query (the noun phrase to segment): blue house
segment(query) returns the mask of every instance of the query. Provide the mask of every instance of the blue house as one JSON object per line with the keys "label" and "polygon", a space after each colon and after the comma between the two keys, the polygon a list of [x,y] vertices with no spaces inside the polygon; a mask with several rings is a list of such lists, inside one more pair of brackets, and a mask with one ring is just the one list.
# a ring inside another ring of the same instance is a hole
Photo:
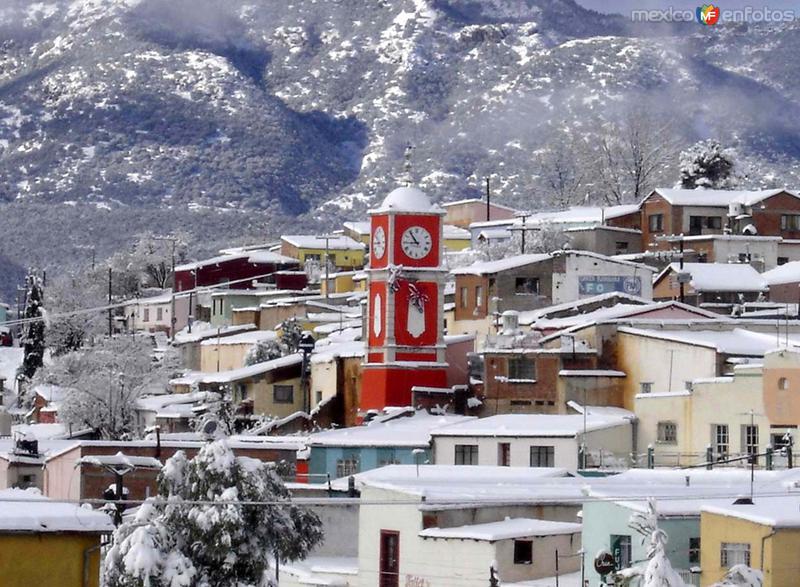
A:
{"label": "blue house", "polygon": [[377,417],[365,425],[322,432],[311,435],[309,442],[309,483],[324,483],[328,478],[334,479],[392,464],[421,464],[431,461],[431,431],[446,426],[475,418],[455,415],[432,415],[426,412],[408,409]]}

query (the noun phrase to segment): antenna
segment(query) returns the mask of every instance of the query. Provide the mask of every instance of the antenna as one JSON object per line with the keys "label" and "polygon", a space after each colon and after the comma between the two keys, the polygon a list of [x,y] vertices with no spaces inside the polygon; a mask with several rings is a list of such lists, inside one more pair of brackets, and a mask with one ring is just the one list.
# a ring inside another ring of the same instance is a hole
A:
{"label": "antenna", "polygon": [[406,186],[411,186],[413,182],[412,173],[412,167],[411,158],[414,147],[409,141],[406,145],[404,153],[403,172],[399,179],[399,183],[403,184]]}

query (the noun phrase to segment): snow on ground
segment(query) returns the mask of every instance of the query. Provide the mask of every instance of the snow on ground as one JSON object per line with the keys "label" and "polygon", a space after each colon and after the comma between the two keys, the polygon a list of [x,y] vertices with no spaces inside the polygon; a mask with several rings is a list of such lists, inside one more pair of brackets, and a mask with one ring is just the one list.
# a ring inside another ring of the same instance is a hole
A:
{"label": "snow on ground", "polygon": [[550,577],[515,583],[502,582],[501,587],[555,587],[556,583],[560,587],[580,587],[581,583],[581,576],[580,572],[566,574],[560,575],[557,580],[556,577]]}

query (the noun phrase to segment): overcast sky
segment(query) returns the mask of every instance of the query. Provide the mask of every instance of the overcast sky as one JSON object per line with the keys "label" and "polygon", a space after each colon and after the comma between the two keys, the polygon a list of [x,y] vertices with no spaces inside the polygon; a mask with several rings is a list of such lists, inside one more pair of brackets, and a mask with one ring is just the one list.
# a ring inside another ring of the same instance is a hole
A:
{"label": "overcast sky", "polygon": [[723,9],[739,9],[749,6],[756,8],[767,8],[776,10],[783,9],[793,9],[800,15],[800,0],[723,0],[710,2],[709,0],[697,0],[693,1],[685,0],[576,0],[579,4],[600,12],[629,14],[631,10],[653,8],[664,9],[671,6],[677,10],[694,10],[702,4],[711,3]]}

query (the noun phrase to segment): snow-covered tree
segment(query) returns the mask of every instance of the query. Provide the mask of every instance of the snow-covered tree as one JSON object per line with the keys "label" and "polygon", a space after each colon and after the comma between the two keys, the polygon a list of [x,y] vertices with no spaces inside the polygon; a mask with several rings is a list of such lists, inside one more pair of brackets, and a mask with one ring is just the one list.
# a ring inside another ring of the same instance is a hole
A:
{"label": "snow-covered tree", "polygon": [[729,189],[736,186],[737,180],[735,173],[736,169],[736,159],[734,150],[724,148],[717,140],[706,140],[697,143],[680,154],[680,176],[679,187],[686,189],[706,188],[711,189]]}
{"label": "snow-covered tree", "polygon": [[23,328],[22,342],[24,349],[24,355],[23,362],[20,368],[20,375],[29,381],[43,365],[45,346],[44,300],[42,282],[38,275],[31,273],[26,277],[26,304],[24,315],[26,322]]}
{"label": "snow-covered tree", "polygon": [[635,576],[641,577],[640,587],[687,587],[685,583],[673,568],[667,556],[668,535],[658,527],[658,519],[655,500],[648,500],[647,509],[643,512],[634,513],[628,525],[641,535],[643,543],[648,542],[647,555],[648,561],[641,567],[635,568],[632,572],[624,573],[626,579],[630,580]]}
{"label": "snow-covered tree", "polygon": [[267,339],[259,341],[249,349],[244,358],[244,365],[248,366],[264,362],[278,358],[286,354],[286,350],[280,341],[273,339]]}
{"label": "snow-covered tree", "polygon": [[583,200],[586,195],[586,168],[579,163],[584,159],[575,155],[581,148],[580,143],[564,132],[557,132],[551,139],[546,148],[537,154],[535,161],[535,169],[547,193],[546,199],[550,201],[559,209],[565,209],[579,201]]}
{"label": "snow-covered tree", "polygon": [[140,287],[152,287],[162,289],[166,288],[171,281],[172,273],[173,250],[176,264],[186,261],[188,237],[182,233],[164,237],[158,237],[149,232],[140,235],[130,250],[118,252],[109,261],[115,286],[115,293],[122,295],[133,293]]}
{"label": "snow-covered tree", "polygon": [[110,339],[104,339],[96,346],[65,354],[41,371],[35,382],[58,385],[69,390],[59,410],[59,419],[75,428],[91,428],[107,439],[117,439],[136,434],[136,401],[143,393],[164,390],[169,374],[153,362],[151,345],[142,337],[119,337]]}
{"label": "snow-covered tree", "polygon": [[711,587],[762,587],[763,583],[763,572],[745,565],[739,564],[730,568],[721,582],[716,583]]}
{"label": "snow-covered tree", "polygon": [[71,272],[60,276],[52,281],[45,291],[45,300],[49,318],[46,333],[47,346],[53,355],[57,356],[81,348],[87,337],[105,332],[105,312],[91,313],[74,313],[88,308],[104,306],[107,302],[105,291],[106,284],[99,280],[99,272],[88,271],[82,274]]}
{"label": "snow-covered tree", "polygon": [[665,175],[675,157],[676,149],[674,135],[670,121],[664,120],[645,108],[641,107],[634,107],[624,113],[618,121],[605,123],[595,153],[594,177],[598,183],[597,188],[601,193],[604,203],[612,205],[640,201]]}
{"label": "snow-covered tree", "polygon": [[[314,513],[294,505],[289,494],[272,465],[252,459],[235,456],[225,440],[219,440],[205,445],[193,460],[188,460],[181,450],[167,461],[159,477],[159,493],[141,507],[134,520],[120,526],[104,562],[103,577],[105,587],[260,587],[273,584],[265,580],[270,558],[276,554],[281,560],[300,560],[322,539],[321,521]],[[281,505],[267,505],[263,502],[277,502]]]}
{"label": "snow-covered tree", "polygon": [[280,338],[280,343],[284,351],[284,354],[292,354],[298,352],[301,339],[303,335],[303,330],[299,323],[294,319],[289,319],[282,322],[280,326],[281,335]]}

